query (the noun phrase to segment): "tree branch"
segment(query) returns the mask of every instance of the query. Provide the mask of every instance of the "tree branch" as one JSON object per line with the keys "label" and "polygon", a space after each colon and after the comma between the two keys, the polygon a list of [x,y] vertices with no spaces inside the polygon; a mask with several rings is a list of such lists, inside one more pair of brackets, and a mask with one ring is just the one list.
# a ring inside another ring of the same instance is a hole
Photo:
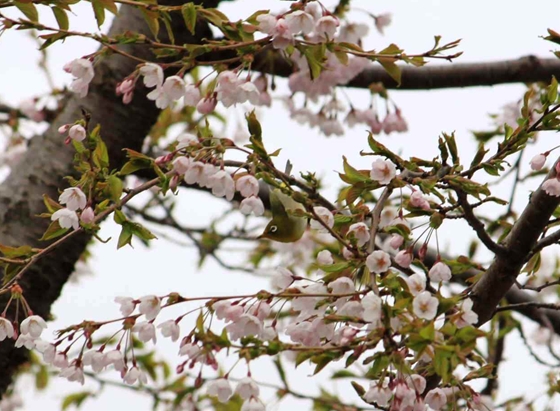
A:
{"label": "tree branch", "polygon": [[[540,58],[536,56],[530,55],[517,59],[476,63],[429,64],[423,67],[400,66],[402,71],[401,86],[397,84],[380,65],[376,64],[368,68],[347,84],[347,86],[357,88],[367,88],[373,83],[382,82],[385,88],[403,90],[422,90],[484,86],[513,83],[528,83],[546,81],[550,81],[552,76],[560,77],[560,60],[553,58]],[[276,75],[282,77],[288,77],[294,70],[291,61],[287,60],[277,52],[269,48],[256,55],[253,70]]]}

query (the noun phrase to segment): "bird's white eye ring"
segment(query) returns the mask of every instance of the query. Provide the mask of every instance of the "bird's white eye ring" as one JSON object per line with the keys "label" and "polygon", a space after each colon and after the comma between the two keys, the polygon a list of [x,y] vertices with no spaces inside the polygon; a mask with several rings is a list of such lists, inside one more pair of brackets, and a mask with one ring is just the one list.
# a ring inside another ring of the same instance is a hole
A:
{"label": "bird's white eye ring", "polygon": [[269,230],[271,233],[275,233],[277,231],[278,227],[276,225],[272,225],[274,226],[271,226]]}

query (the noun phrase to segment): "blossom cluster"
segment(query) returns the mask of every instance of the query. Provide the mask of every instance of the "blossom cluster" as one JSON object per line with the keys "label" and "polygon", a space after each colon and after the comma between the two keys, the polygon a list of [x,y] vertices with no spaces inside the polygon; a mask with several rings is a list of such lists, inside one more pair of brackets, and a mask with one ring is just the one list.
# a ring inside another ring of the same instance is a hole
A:
{"label": "blossom cluster", "polygon": [[[94,212],[92,208],[87,206],[87,197],[79,187],[71,187],[64,190],[59,197],[59,203],[67,206],[58,210],[53,213],[51,217],[51,221],[58,221],[60,227],[77,229],[79,228],[80,220],[87,224],[91,224],[94,220]],[[80,216],[78,217],[77,211],[82,210]]]}

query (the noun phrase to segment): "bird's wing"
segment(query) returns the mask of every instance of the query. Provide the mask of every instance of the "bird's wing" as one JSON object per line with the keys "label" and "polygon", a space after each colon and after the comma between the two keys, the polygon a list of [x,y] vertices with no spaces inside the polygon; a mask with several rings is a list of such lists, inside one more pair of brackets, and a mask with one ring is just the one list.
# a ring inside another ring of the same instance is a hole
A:
{"label": "bird's wing", "polygon": [[270,190],[270,199],[271,209],[273,216],[284,217],[288,217],[285,205],[285,198],[290,198],[276,189]]}

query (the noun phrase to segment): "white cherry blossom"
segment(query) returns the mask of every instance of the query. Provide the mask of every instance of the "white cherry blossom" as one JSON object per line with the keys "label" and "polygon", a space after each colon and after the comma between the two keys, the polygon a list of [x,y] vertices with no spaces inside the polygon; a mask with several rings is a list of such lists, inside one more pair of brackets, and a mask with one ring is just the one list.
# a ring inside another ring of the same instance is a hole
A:
{"label": "white cherry blossom", "polygon": [[59,197],[59,201],[61,204],[65,204],[67,209],[72,211],[76,211],[85,208],[87,201],[87,197],[79,187],[71,187],[64,190]]}
{"label": "white cherry blossom", "polygon": [[437,313],[439,302],[437,298],[433,297],[431,293],[427,291],[423,291],[414,298],[413,303],[413,311],[416,316],[423,319],[430,320],[434,319]]}
{"label": "white cherry blossom", "polygon": [[387,271],[391,265],[391,260],[389,254],[385,252],[380,250],[376,250],[371,253],[366,259],[366,265],[369,270],[374,273],[383,273]]}
{"label": "white cherry blossom", "polygon": [[140,303],[139,304],[139,313],[145,315],[147,321],[150,321],[156,318],[159,313],[161,309],[161,301],[157,296],[153,295],[147,295],[139,299]]}

